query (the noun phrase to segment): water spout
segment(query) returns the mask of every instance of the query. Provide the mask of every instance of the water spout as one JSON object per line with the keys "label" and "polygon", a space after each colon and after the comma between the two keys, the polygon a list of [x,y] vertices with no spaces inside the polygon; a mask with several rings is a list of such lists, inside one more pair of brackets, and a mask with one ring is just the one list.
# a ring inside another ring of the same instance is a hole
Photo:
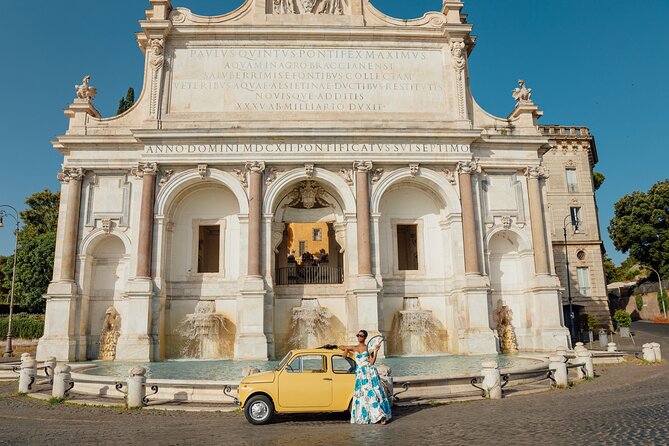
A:
{"label": "water spout", "polygon": [[195,313],[188,314],[181,325],[180,334],[185,338],[185,344],[182,350],[182,357],[196,359],[222,359],[231,357],[231,350],[224,345],[224,336],[228,334],[228,328],[223,317],[215,313],[215,302],[203,301],[196,304]]}
{"label": "water spout", "polygon": [[422,310],[418,297],[405,297],[403,303],[403,309],[396,314],[393,323],[391,352],[395,355],[425,355],[443,353],[445,349],[445,332],[432,314],[431,310]]}
{"label": "water spout", "polygon": [[293,348],[314,348],[325,343],[332,342],[331,324],[332,314],[328,309],[320,306],[317,299],[303,298],[300,307],[293,308],[292,312],[291,329],[291,336],[289,340],[289,345]]}

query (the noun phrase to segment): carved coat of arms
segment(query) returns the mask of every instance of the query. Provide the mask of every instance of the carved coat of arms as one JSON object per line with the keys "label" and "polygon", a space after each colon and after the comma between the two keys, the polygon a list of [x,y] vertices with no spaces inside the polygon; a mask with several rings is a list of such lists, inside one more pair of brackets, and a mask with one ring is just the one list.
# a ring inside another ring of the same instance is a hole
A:
{"label": "carved coat of arms", "polygon": [[291,201],[288,205],[288,207],[308,209],[321,208],[331,206],[325,198],[325,190],[315,182],[308,180],[300,183],[295,187],[291,193]]}

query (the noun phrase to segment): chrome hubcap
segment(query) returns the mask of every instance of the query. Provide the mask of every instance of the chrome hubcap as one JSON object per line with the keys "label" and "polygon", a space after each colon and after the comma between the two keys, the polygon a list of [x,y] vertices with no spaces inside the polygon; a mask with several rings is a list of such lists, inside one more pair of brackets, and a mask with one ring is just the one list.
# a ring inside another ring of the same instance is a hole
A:
{"label": "chrome hubcap", "polygon": [[265,418],[266,417],[268,412],[268,408],[266,404],[262,402],[256,402],[251,406],[250,411],[252,417],[257,420],[261,420]]}

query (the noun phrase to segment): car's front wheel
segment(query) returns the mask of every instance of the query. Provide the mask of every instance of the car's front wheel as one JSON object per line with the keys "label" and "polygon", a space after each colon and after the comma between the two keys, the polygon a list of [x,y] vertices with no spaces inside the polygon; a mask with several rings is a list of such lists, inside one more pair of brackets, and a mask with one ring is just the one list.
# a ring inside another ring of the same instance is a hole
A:
{"label": "car's front wheel", "polygon": [[262,425],[270,422],[274,415],[274,406],[271,399],[264,395],[256,395],[248,399],[245,405],[244,411],[246,419],[252,424],[257,425]]}

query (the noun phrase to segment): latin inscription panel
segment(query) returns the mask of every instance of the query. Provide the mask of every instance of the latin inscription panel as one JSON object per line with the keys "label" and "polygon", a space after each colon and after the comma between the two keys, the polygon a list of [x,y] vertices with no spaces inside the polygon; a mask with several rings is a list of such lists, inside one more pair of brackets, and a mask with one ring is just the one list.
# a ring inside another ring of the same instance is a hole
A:
{"label": "latin inscription panel", "polygon": [[225,113],[443,113],[447,106],[447,96],[444,86],[444,63],[442,54],[439,50],[363,49],[322,48],[318,49],[298,48],[202,48],[174,49],[169,112]]}

